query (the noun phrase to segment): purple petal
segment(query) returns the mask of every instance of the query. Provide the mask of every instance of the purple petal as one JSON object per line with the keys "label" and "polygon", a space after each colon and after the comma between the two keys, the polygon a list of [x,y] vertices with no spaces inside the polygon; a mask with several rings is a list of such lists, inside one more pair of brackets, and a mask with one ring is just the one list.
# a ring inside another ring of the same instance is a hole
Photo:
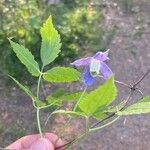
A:
{"label": "purple petal", "polygon": [[90,72],[89,66],[87,66],[84,71],[82,76],[82,80],[85,86],[91,86],[93,83],[94,85],[94,83],[96,80],[96,78],[91,75]]}
{"label": "purple petal", "polygon": [[108,50],[104,52],[98,52],[93,56],[94,58],[99,60],[100,61],[104,61],[109,59],[108,56],[109,50]]}
{"label": "purple petal", "polygon": [[89,65],[92,57],[89,57],[85,58],[79,59],[75,61],[72,63],[70,64],[76,66],[77,67],[81,66],[85,66]]}
{"label": "purple petal", "polygon": [[101,62],[101,67],[100,71],[102,74],[104,79],[106,80],[107,79],[113,74],[110,68],[103,62]]}

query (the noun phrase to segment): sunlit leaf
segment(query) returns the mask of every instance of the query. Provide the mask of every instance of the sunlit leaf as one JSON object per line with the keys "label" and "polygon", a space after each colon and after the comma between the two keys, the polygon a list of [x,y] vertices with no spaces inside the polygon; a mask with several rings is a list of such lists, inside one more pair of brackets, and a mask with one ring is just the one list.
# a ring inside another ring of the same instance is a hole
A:
{"label": "sunlit leaf", "polygon": [[60,36],[57,31],[54,27],[52,21],[52,17],[50,16],[46,21],[41,29],[42,44],[41,45],[41,59],[43,63],[44,66],[48,65],[50,63],[55,60],[55,59],[58,55],[60,51],[61,45],[60,40]]}
{"label": "sunlit leaf", "polygon": [[53,82],[68,82],[79,81],[81,77],[80,71],[79,73],[76,69],[75,69],[67,67],[55,67],[51,69],[44,73],[43,77],[46,81]]}
{"label": "sunlit leaf", "polygon": [[34,76],[39,76],[40,74],[39,66],[38,64],[34,59],[34,57],[28,49],[21,45],[18,45],[20,44],[14,42],[9,39],[9,40],[14,52],[15,52],[16,55],[19,59],[27,68],[30,73]]}
{"label": "sunlit leaf", "polygon": [[115,114],[122,116],[127,115],[134,115],[141,114],[150,113],[150,96],[148,96],[144,98],[138,102],[132,105],[131,105],[124,110],[123,111],[119,111]]}
{"label": "sunlit leaf", "polygon": [[111,104],[114,99],[116,98],[117,92],[116,85],[115,87],[114,80],[114,76],[111,77],[102,85],[95,90],[91,92],[80,101],[79,106],[81,110],[89,116],[90,116],[95,113],[98,109],[104,108],[110,104]]}

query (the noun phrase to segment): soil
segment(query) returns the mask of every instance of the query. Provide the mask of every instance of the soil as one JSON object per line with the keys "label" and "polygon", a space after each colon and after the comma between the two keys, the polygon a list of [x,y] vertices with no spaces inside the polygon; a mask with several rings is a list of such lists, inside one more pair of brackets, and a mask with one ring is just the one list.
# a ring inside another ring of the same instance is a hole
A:
{"label": "soil", "polygon": [[[110,59],[109,64],[116,76],[116,79],[124,82],[128,84],[132,84],[136,81],[149,69],[150,65],[150,23],[150,0],[133,0],[132,7],[128,8],[123,2],[105,0],[104,2],[106,6],[103,10],[106,20],[104,25],[108,28],[115,25],[117,29],[112,41],[108,46],[110,50]],[[147,115],[143,115],[124,117],[120,119],[112,125],[104,129],[94,133],[90,135],[79,143],[70,149],[85,150],[150,150],[150,116],[148,113]],[[13,87],[6,89],[6,87],[1,87],[0,92],[0,147],[4,147],[14,141],[18,138],[24,135],[37,133],[37,130],[35,122],[35,112],[28,97],[20,90]],[[65,117],[58,116],[49,121],[48,125],[46,128],[47,131],[58,131],[65,121]],[[67,139],[71,139],[76,134],[82,130],[82,124],[83,122],[79,119],[78,121],[72,122],[71,126],[66,131]],[[139,86],[140,90],[142,91],[144,96],[150,95],[150,73],[141,83]],[[118,100],[126,98],[129,91],[119,86],[118,87],[119,91],[119,95]],[[136,93],[129,102],[132,103],[136,100],[141,98],[140,94]],[[44,122],[48,116],[46,112],[42,112],[41,117]],[[67,86],[68,89],[73,90],[72,86],[68,85]],[[76,84],[76,88],[80,88],[80,84]],[[95,86],[99,86],[98,82]]]}

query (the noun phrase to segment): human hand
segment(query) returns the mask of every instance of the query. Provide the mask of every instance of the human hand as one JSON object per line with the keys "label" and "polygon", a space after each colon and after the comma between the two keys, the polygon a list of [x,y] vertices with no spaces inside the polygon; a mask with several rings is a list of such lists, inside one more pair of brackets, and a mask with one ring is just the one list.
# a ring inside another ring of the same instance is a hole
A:
{"label": "human hand", "polygon": [[60,139],[58,140],[56,144],[55,145],[55,141],[58,139],[57,135],[56,135],[52,133],[45,133],[43,138],[41,138],[39,134],[33,135],[31,135],[25,136],[21,138],[7,147],[5,148],[8,150],[54,150],[63,145],[63,141]]}

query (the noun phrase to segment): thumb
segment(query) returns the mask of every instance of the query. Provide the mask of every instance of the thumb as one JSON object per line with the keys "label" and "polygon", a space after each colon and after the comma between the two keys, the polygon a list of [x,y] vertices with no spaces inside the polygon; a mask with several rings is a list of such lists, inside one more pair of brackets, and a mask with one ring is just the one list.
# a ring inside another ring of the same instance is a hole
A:
{"label": "thumb", "polygon": [[39,138],[37,141],[32,144],[31,149],[32,150],[54,150],[54,146],[53,145],[50,141],[45,138]]}

